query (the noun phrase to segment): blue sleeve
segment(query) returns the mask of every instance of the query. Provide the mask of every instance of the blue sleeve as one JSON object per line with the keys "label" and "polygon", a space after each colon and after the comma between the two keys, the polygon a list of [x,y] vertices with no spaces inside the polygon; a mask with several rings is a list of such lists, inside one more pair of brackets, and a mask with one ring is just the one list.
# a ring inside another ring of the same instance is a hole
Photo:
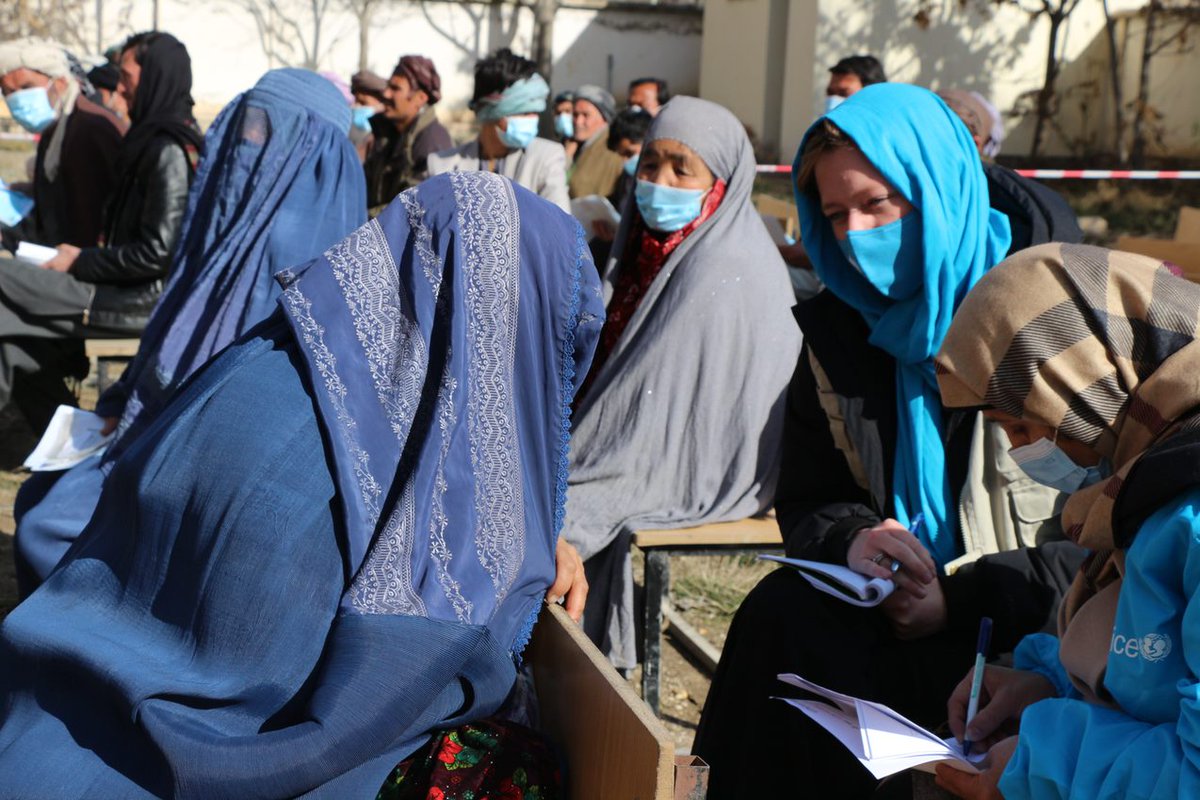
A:
{"label": "blue sleeve", "polygon": [[1150,800],[1200,796],[1200,634],[1200,491],[1193,491],[1168,504],[1144,523],[1128,552],[1112,639],[1109,644],[1105,686],[1120,707],[1110,708],[1074,699],[1050,699],[1031,706],[1022,715],[1017,748],[1002,777],[999,788],[1005,798],[1124,798]]}
{"label": "blue sleeve", "polygon": [[1029,635],[1023,638],[1014,651],[1014,668],[1039,674],[1048,679],[1054,686],[1059,697],[1068,698],[1080,698],[1079,694],[1072,684],[1059,658],[1059,639],[1049,634],[1038,633]]}

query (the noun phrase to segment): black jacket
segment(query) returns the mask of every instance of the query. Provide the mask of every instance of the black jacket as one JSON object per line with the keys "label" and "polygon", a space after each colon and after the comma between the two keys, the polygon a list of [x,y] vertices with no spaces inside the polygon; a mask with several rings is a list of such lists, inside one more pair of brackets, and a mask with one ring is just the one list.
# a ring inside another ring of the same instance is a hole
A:
{"label": "black jacket", "polygon": [[145,325],[161,291],[186,210],[194,157],[171,136],[161,135],[153,140],[122,182],[122,186],[110,207],[103,246],[83,249],[70,271],[79,280],[96,284],[96,290],[85,325],[110,331],[136,333]]}
{"label": "black jacket", "polygon": [[[893,516],[892,483],[897,425],[894,358],[868,342],[869,331],[861,315],[826,290],[794,308],[805,344],[788,391],[781,472],[776,494],[776,509],[788,556],[845,565],[851,533]],[[976,628],[981,616],[991,616],[995,623],[995,644],[1002,651],[1011,649],[1023,634],[1038,631],[1052,624],[1058,603],[1082,560],[1083,550],[1066,541],[985,556],[940,579],[946,597],[950,629]],[[855,480],[844,454],[835,445],[828,418],[818,399],[818,385],[809,359],[811,351],[824,371],[861,460],[870,490],[864,490]],[[975,412],[949,411],[944,420],[947,468],[952,496],[958,497],[966,479]]]}
{"label": "black jacket", "polygon": [[1024,177],[1009,168],[993,163],[983,164],[988,186],[990,207],[1008,216],[1012,235],[1010,254],[1034,245],[1049,242],[1082,243],[1083,235],[1073,211],[1059,194],[1037,181]]}

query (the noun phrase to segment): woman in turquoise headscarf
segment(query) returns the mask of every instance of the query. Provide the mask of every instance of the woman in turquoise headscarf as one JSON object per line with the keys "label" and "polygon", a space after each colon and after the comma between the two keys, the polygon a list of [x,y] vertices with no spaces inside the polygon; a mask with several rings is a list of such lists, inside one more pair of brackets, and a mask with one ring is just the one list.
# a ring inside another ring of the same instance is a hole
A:
{"label": "woman in turquoise headscarf", "polygon": [[[1068,542],[1034,546],[1062,536],[1053,519],[1055,493],[1034,486],[1007,454],[1007,440],[973,411],[945,412],[939,398],[933,361],[960,301],[985,272],[1004,258],[1012,243],[1008,220],[990,207],[986,178],[968,129],[932,92],[905,84],[881,84],[862,90],[809,128],[793,168],[804,244],[827,290],[793,310],[806,339],[789,392],[782,470],[775,504],[788,556],[844,565],[869,577],[894,578],[896,590],[879,608],[859,609],[816,591],[789,568],[766,577],[748,596],[732,625],[693,749],[712,766],[710,788],[716,796],[789,796],[798,790],[802,775],[822,788],[821,796],[870,796],[875,782],[848,752],[796,710],[768,698],[788,692],[774,677],[788,671],[846,693],[886,703],[929,726],[942,722],[946,698],[972,656],[981,615],[995,619],[994,646],[1000,652],[1049,621],[1082,553]],[[760,737],[746,737],[746,729],[758,729],[790,754],[782,763],[762,758]]]}

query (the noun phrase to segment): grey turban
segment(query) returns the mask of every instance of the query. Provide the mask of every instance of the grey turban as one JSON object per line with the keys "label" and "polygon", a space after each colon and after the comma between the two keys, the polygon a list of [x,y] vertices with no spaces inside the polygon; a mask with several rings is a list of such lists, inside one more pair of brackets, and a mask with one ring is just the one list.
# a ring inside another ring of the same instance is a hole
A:
{"label": "grey turban", "polygon": [[612,94],[598,86],[592,85],[585,85],[580,87],[574,92],[575,100],[585,100],[593,104],[600,112],[606,123],[616,115],[616,103]]}

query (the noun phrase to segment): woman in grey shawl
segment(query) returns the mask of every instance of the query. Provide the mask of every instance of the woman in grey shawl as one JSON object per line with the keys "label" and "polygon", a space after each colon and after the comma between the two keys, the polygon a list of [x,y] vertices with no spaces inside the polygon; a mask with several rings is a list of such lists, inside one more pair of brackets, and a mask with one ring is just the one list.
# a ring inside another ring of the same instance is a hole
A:
{"label": "woman in grey shawl", "polygon": [[[784,394],[800,349],[800,334],[790,312],[792,296],[786,268],[750,200],[756,162],[742,124],[724,107],[691,97],[676,97],[664,107],[647,134],[638,169],[638,190],[627,204],[602,283],[608,316],[596,358],[576,410],[572,436],[565,537],[582,552],[591,589],[584,617],[584,629],[619,669],[636,665],[629,538],[635,529],[669,529],[745,518],[763,511],[772,501],[779,460]],[[690,188],[694,208],[685,212]]]}

